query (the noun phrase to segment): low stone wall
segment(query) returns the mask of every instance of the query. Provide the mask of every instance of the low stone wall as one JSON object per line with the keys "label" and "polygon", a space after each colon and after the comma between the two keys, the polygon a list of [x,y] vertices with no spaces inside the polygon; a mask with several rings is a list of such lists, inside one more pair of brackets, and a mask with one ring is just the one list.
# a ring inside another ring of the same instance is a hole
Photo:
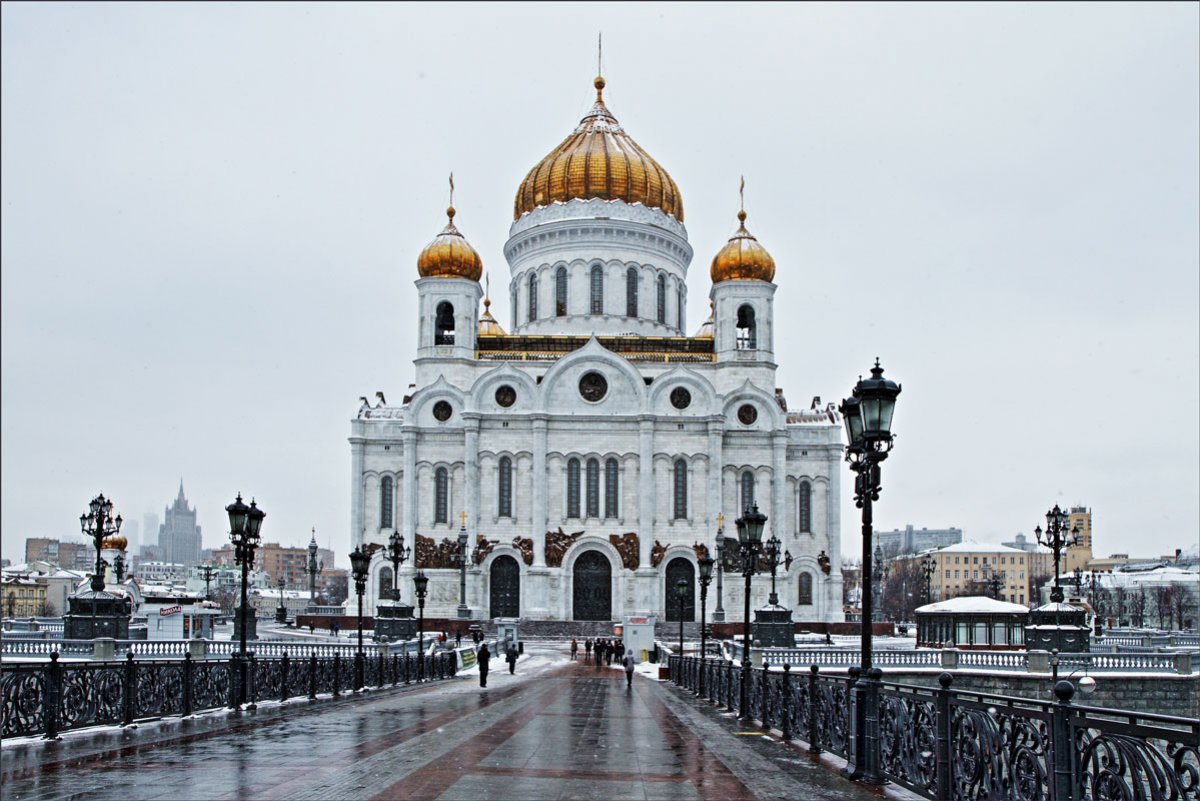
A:
{"label": "low stone wall", "polygon": [[[1089,695],[1077,693],[1071,702],[1076,705],[1100,707],[1145,713],[1200,718],[1200,675],[1158,675],[1094,672],[1089,674],[1095,681],[1095,691]],[[1015,673],[1002,675],[962,670],[948,671],[954,676],[953,689],[970,690],[1043,700],[1053,700],[1051,677],[1047,674],[1029,674]],[[942,671],[930,669],[917,671],[889,670],[884,673],[883,681],[937,687],[937,678]],[[1069,678],[1074,682],[1083,674],[1077,673]],[[1067,672],[1061,672],[1060,678],[1067,678]]]}

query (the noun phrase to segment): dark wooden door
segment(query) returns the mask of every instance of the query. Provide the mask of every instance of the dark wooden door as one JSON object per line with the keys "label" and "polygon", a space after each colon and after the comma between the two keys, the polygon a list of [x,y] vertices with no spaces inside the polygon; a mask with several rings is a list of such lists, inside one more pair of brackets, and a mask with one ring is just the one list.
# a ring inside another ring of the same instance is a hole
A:
{"label": "dark wooden door", "polygon": [[608,621],[612,620],[611,596],[611,566],[607,558],[598,551],[588,551],[580,556],[574,565],[573,582],[573,620]]}
{"label": "dark wooden door", "polygon": [[490,618],[505,617],[515,618],[520,616],[520,571],[516,560],[510,556],[504,555],[494,559],[490,569]]}

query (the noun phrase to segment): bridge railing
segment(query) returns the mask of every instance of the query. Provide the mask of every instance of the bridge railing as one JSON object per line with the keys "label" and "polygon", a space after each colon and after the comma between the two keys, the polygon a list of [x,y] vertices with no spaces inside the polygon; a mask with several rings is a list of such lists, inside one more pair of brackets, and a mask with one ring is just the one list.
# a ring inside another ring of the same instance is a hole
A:
{"label": "bridge railing", "polygon": [[[1020,671],[1036,673],[1050,672],[1050,653],[1042,651],[1008,651],[962,650],[952,648],[937,650],[875,650],[872,661],[876,666],[888,668],[933,668]],[[1200,658],[1189,652],[1125,652],[1119,653],[1079,652],[1059,654],[1059,666],[1081,667],[1093,671],[1155,672],[1189,674],[1200,669]],[[851,667],[861,663],[861,652],[857,649],[808,649],[764,648],[761,660],[775,666],[788,665],[794,668],[816,665],[823,667]],[[730,658],[740,662],[742,648],[739,643],[731,643],[728,650]]]}
{"label": "bridge railing", "polygon": [[[5,657],[46,657],[56,652],[65,657],[83,657],[110,659],[116,654],[132,652],[139,658],[152,659],[181,659],[188,654],[195,660],[228,658],[240,649],[237,641],[193,639],[179,640],[119,640],[103,638],[84,640],[48,640],[6,636],[0,642],[0,653]],[[304,642],[256,640],[248,643],[248,650],[253,650],[259,659],[281,658],[286,655],[293,659],[315,655],[321,657],[341,656],[350,659],[357,651],[357,644],[352,642]],[[372,653],[380,651],[390,654],[415,654],[418,648],[416,640],[388,643],[364,643],[364,648]],[[436,641],[427,637],[424,642],[427,648]]]}
{"label": "bridge railing", "polygon": [[[1080,801],[1103,798],[1196,799],[1200,790],[1200,720],[1071,705],[1072,687],[1057,691],[1055,702],[952,689],[953,675],[943,672],[936,688],[886,682],[878,683],[878,738],[864,740],[879,750],[873,757],[853,754],[853,721],[859,718],[858,668],[845,677],[824,676],[816,663],[804,670],[740,667],[729,661],[670,656],[668,673],[673,682],[767,729],[778,729],[783,740],[804,739],[813,754],[827,751],[862,764],[877,764],[884,777],[926,798],[938,801],[963,798],[1046,799],[1050,801]],[[745,670],[748,689],[744,708],[739,694]]]}
{"label": "bridge railing", "polygon": [[375,688],[451,678],[457,673],[457,657],[453,652],[419,655],[380,650],[364,655],[361,666],[353,656],[310,654],[294,658],[286,651],[278,658],[261,659],[252,651],[247,658],[244,689],[242,665],[236,655],[228,660],[194,660],[188,653],[181,659],[140,659],[131,651],[121,660],[63,662],[56,651],[44,662],[6,662],[0,677],[0,738],[39,736],[55,740],[60,732],[99,725],[131,725],[142,719],[155,719],[174,715],[189,716],[198,712],[223,707],[238,708],[243,698],[250,707],[262,701],[282,701],[296,697],[338,696],[359,687]]}

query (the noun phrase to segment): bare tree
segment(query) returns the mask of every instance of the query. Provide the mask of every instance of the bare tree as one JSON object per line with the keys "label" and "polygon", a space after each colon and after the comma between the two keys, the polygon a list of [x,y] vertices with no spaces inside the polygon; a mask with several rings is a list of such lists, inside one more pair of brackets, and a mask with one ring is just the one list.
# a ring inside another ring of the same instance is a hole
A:
{"label": "bare tree", "polygon": [[916,607],[914,601],[919,598],[922,579],[922,570],[918,559],[904,559],[891,562],[889,575],[883,584],[881,595],[881,609],[886,619],[897,621],[908,621],[911,617],[911,612]]}
{"label": "bare tree", "polygon": [[1159,586],[1155,588],[1155,603],[1158,626],[1161,628],[1171,628],[1172,606],[1173,605],[1174,587],[1170,586]]}
{"label": "bare tree", "polygon": [[1128,604],[1131,622],[1135,626],[1140,628],[1145,626],[1145,613],[1147,604],[1147,600],[1144,588],[1140,587],[1136,591],[1129,594]]}

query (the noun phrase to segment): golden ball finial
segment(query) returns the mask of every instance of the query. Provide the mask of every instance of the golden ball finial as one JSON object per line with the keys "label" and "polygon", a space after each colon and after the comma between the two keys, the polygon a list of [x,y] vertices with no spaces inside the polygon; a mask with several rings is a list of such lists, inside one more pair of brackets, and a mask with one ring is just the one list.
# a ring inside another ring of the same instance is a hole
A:
{"label": "golden ball finial", "polygon": [[456,213],[455,208],[451,205],[446,209],[446,213],[449,219],[452,221]]}
{"label": "golden ball finial", "polygon": [[744,209],[738,211],[737,217],[740,223],[744,224],[747,217],[747,215]]}
{"label": "golden ball finial", "polygon": [[594,86],[598,91],[602,91],[606,87],[606,82],[603,76],[597,76],[594,80]]}

